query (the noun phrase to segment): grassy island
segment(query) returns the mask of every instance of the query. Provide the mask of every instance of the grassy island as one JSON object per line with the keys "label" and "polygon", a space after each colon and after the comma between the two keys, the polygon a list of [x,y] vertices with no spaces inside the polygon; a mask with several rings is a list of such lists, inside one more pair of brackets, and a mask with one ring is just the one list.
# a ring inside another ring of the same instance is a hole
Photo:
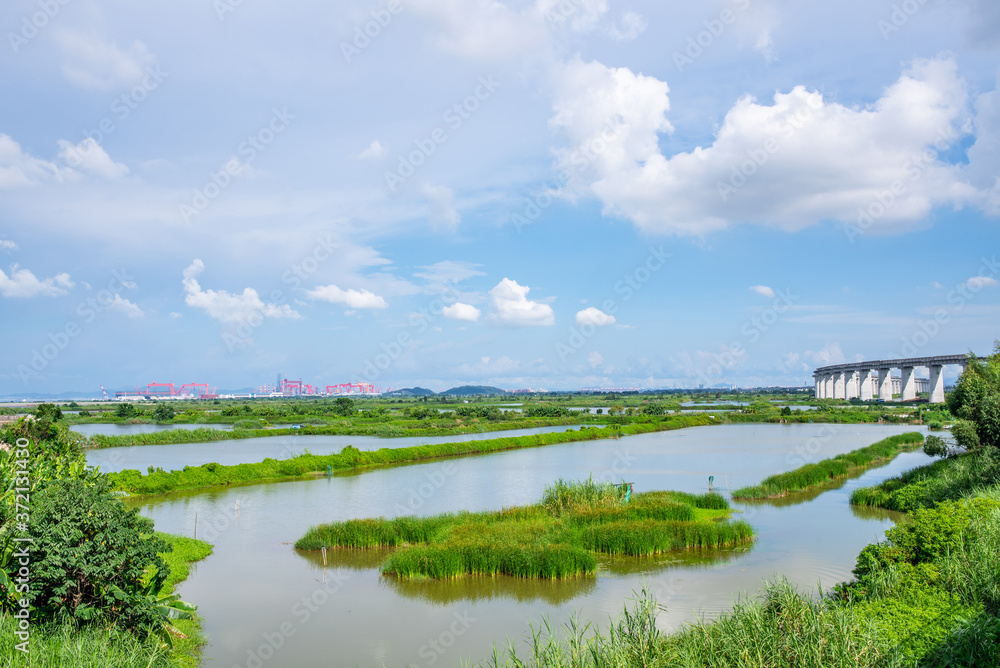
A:
{"label": "grassy island", "polygon": [[745,521],[730,522],[731,509],[725,499],[716,494],[694,495],[676,492],[649,492],[626,496],[624,487],[590,480],[582,482],[558,482],[547,488],[540,503],[490,512],[445,514],[428,517],[407,517],[352,520],[313,527],[296,544],[297,549],[396,547],[382,566],[382,572],[400,577],[452,578],[467,575],[506,575],[535,578],[563,578],[596,573],[596,553],[640,556],[684,549],[718,549],[752,542],[753,530]]}

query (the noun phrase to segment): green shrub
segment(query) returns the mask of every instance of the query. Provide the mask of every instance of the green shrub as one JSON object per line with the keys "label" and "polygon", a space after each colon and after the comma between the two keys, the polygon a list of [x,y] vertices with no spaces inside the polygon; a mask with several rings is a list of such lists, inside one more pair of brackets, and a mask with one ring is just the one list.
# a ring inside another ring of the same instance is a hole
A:
{"label": "green shrub", "polygon": [[[161,618],[148,602],[147,593],[158,592],[169,572],[158,552],[169,551],[169,545],[152,535],[153,520],[143,517],[112,496],[105,481],[99,479],[89,484],[80,480],[56,480],[34,497],[29,532],[34,541],[31,600],[39,619],[71,618],[80,621],[101,619],[128,628],[155,628]],[[144,579],[147,569],[156,571],[150,587]]]}

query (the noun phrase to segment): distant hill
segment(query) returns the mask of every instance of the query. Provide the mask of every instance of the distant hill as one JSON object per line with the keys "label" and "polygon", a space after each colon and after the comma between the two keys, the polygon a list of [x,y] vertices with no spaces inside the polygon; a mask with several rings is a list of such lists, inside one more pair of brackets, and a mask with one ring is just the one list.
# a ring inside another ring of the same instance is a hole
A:
{"label": "distant hill", "polygon": [[466,385],[452,388],[441,392],[442,395],[463,396],[494,395],[502,395],[506,394],[505,390],[496,387],[475,385]]}
{"label": "distant hill", "polygon": [[405,388],[384,393],[382,396],[387,397],[399,397],[422,396],[432,396],[436,393],[426,388],[418,387],[414,387],[412,388]]}

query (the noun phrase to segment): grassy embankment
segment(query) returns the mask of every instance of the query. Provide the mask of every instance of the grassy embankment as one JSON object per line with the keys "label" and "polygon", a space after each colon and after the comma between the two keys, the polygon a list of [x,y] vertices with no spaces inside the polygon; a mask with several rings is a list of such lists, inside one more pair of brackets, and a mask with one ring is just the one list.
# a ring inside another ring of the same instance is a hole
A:
{"label": "grassy embankment", "polygon": [[[581,625],[570,625],[560,633],[545,624],[528,639],[528,656],[517,656],[511,645],[505,650],[495,649],[490,666],[554,668],[593,668],[608,666],[747,668],[928,668],[941,666],[1000,667],[1000,458],[989,454],[977,463],[952,458],[924,468],[923,474],[896,480],[917,509],[908,521],[888,530],[885,542],[868,545],[859,557],[852,582],[839,585],[819,598],[798,591],[784,580],[766,584],[759,595],[739,600],[731,611],[712,621],[697,622],[674,634],[666,635],[656,628],[657,605],[645,590],[611,627],[595,634]],[[967,482],[957,499],[936,503],[943,487],[927,484],[927,480]]]}
{"label": "grassy embankment", "polygon": [[467,575],[505,575],[528,578],[563,578],[596,573],[595,553],[640,556],[684,549],[718,549],[753,541],[753,530],[745,521],[729,522],[730,508],[722,497],[711,493],[699,496],[673,492],[652,492],[636,494],[626,504],[623,489],[590,480],[580,483],[558,482],[547,489],[540,503],[493,512],[446,514],[428,517],[407,517],[352,520],[313,527],[296,544],[297,549],[314,550],[326,547],[362,549],[396,547],[382,566],[382,572],[400,577],[452,578]]}
{"label": "grassy embankment", "polygon": [[442,426],[429,426],[424,422],[405,428],[390,424],[360,426],[347,423],[343,425],[304,425],[298,428],[287,427],[269,428],[247,428],[236,425],[231,431],[207,426],[193,429],[172,429],[147,433],[116,435],[95,434],[88,438],[88,447],[96,449],[103,448],[205,442],[296,435],[325,435],[374,436],[386,438],[404,437],[449,436],[557,426],[569,426],[579,424],[582,420],[571,418],[539,419],[492,423],[478,423],[467,425],[456,425],[454,421]]}
{"label": "grassy embankment", "polygon": [[859,472],[867,468],[885,463],[903,452],[911,451],[923,444],[924,436],[916,431],[886,438],[871,445],[812,464],[807,464],[792,471],[770,476],[757,485],[744,487],[733,491],[732,495],[734,499],[765,499],[781,497],[791,492],[804,491],[813,486],[818,485]]}
{"label": "grassy embankment", "polygon": [[[323,455],[304,454],[284,460],[266,459],[262,462],[225,466],[214,463],[167,472],[156,470],[145,475],[134,469],[107,474],[115,489],[141,495],[157,494],[171,491],[305,478],[326,472],[328,466],[335,472],[496,452],[555,444],[608,438],[612,433],[605,429],[582,428],[577,430],[455,443],[442,443],[404,448],[383,448],[376,451],[362,452],[350,446],[344,448],[339,454]],[[618,434],[629,435],[715,424],[715,420],[705,416],[677,416],[650,423],[627,425],[618,428]]]}
{"label": "grassy embankment", "polygon": [[[103,628],[94,625],[80,626],[69,623],[48,623],[31,626],[29,645],[30,652],[27,657],[13,647],[19,641],[14,634],[15,627],[14,620],[8,615],[0,615],[0,667],[17,666],[76,668],[90,668],[95,665],[112,666],[116,668],[194,668],[199,665],[200,651],[203,641],[200,630],[200,619],[174,620],[173,624],[187,638],[173,638],[173,648],[164,647],[161,639],[154,635],[143,637],[117,627]],[[176,535],[157,532],[156,536],[173,546],[173,551],[160,554],[170,569],[170,574],[160,594],[165,595],[173,592],[176,586],[188,577],[191,564],[207,557],[212,552],[212,546],[206,542]]]}

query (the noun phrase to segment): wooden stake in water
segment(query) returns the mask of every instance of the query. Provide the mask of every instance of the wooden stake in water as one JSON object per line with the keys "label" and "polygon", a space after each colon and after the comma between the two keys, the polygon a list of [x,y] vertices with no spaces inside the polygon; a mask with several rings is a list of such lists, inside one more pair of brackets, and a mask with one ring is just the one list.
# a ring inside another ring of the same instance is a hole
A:
{"label": "wooden stake in water", "polygon": [[328,566],[327,565],[327,550],[326,546],[321,548],[322,559],[324,567]]}
{"label": "wooden stake in water", "polygon": [[195,516],[194,531],[194,536],[193,536],[196,540],[197,536],[197,526],[198,514],[197,511]]}
{"label": "wooden stake in water", "polygon": [[235,511],[237,516],[239,515],[239,511],[240,503],[238,499],[236,502]]}

